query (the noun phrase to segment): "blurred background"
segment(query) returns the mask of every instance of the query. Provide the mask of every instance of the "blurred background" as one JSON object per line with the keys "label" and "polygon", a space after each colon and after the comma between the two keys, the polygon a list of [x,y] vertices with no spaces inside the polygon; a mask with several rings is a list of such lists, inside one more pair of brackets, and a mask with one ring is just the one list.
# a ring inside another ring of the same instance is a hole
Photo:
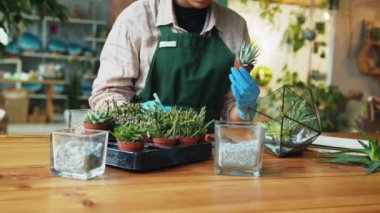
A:
{"label": "blurred background", "polygon": [[[251,74],[256,78],[261,87],[263,98],[269,92],[274,91],[284,85],[295,85],[311,89],[320,113],[322,132],[355,131],[347,124],[354,124],[368,131],[380,129],[380,39],[380,0],[219,0],[218,2],[239,13],[247,22],[251,39],[260,49],[259,61]],[[130,0],[26,0],[21,1],[1,0],[0,8],[0,134],[48,134],[53,130],[65,127],[65,111],[72,109],[89,108],[88,99],[91,92],[91,87],[99,66],[99,54],[115,19],[120,12],[134,1]]]}

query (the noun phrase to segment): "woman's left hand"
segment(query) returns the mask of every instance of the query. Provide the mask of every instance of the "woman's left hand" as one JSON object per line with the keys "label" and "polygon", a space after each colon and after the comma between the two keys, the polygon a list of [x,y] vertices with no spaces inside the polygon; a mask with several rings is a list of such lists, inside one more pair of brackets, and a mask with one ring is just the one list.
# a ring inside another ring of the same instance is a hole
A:
{"label": "woman's left hand", "polygon": [[256,101],[260,93],[260,90],[255,80],[250,76],[249,72],[242,67],[240,67],[239,72],[236,68],[232,67],[231,69],[231,73],[229,76],[231,83],[231,90],[234,96],[236,101],[237,111],[238,116],[243,120],[251,120],[254,118],[256,105]]}

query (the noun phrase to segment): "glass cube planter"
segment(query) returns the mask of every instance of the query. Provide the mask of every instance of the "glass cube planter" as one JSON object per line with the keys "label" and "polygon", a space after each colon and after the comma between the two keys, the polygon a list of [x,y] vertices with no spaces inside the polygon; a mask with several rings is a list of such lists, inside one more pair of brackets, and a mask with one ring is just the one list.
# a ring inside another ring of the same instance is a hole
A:
{"label": "glass cube planter", "polygon": [[215,121],[215,142],[214,165],[215,173],[218,174],[237,175],[242,176],[260,176],[260,174],[262,163],[262,152],[263,146],[264,128],[260,123],[244,122],[239,122]]}
{"label": "glass cube planter", "polygon": [[256,116],[255,121],[263,122],[265,127],[265,133],[264,144],[267,149],[271,153],[278,157],[282,157],[300,153],[307,149],[307,147],[321,134],[319,114],[313,95],[309,89],[292,86],[284,86],[264,97],[258,99],[257,103]]}
{"label": "glass cube planter", "polygon": [[108,138],[108,131],[92,130],[65,129],[52,132],[51,134],[50,147],[50,167],[51,175],[70,178],[85,179],[90,179],[103,174],[105,170],[105,163]]}

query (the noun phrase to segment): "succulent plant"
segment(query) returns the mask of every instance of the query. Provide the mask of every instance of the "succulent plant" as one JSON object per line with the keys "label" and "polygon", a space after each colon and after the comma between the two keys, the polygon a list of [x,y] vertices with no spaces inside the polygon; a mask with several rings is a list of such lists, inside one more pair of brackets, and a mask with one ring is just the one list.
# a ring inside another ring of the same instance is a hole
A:
{"label": "succulent plant", "polygon": [[139,123],[147,121],[147,117],[145,116],[141,106],[141,104],[135,103],[126,103],[122,106],[118,106],[114,100],[112,103],[112,109],[110,110],[110,114],[112,115],[114,122],[115,126],[120,126],[129,123]]}
{"label": "succulent plant", "polygon": [[112,117],[108,110],[107,111],[101,110],[90,110],[86,115],[85,119],[85,123],[94,124],[108,124],[112,122]]}
{"label": "succulent plant", "polygon": [[116,138],[118,141],[135,142],[142,142],[144,137],[146,133],[146,129],[140,125],[136,123],[130,123],[120,126],[118,126],[114,129],[113,134]]}
{"label": "succulent plant", "polygon": [[253,45],[250,43],[245,41],[241,44],[240,49],[240,50],[237,55],[236,53],[236,57],[235,59],[239,64],[244,65],[254,66],[257,60],[257,58],[259,54],[259,50],[258,46],[254,45]]}

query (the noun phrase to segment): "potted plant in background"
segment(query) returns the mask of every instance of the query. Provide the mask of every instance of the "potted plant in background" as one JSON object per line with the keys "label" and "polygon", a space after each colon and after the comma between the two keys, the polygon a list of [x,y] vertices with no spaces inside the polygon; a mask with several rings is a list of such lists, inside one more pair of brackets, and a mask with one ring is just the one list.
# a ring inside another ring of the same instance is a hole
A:
{"label": "potted plant in background", "polygon": [[249,73],[253,68],[256,62],[257,62],[257,58],[259,54],[259,48],[255,45],[245,41],[241,44],[239,52],[236,55],[234,66],[238,71],[240,67],[241,67],[245,68]]}
{"label": "potted plant in background", "polygon": [[135,151],[142,150],[144,147],[144,138],[146,131],[145,127],[137,123],[135,123],[131,122],[124,125],[115,127],[113,131],[113,134],[117,140],[117,145],[120,150],[129,151]]}
{"label": "potted plant in background", "polygon": [[66,65],[70,66],[70,73],[67,77],[66,80],[68,82],[66,88],[67,90],[66,95],[65,106],[64,115],[66,122],[67,124],[69,120],[69,110],[77,109],[81,109],[80,96],[81,80],[83,76],[89,65],[87,63],[78,67],[75,64],[69,63]]}
{"label": "potted plant in background", "polygon": [[179,126],[179,135],[178,140],[180,144],[185,145],[193,145],[197,143],[201,140],[203,141],[204,135],[206,132],[208,127],[213,121],[213,120],[205,124],[205,118],[206,110],[204,106],[200,111],[199,113],[198,113],[192,109],[181,112],[180,115],[178,124]]}
{"label": "potted plant in background", "polygon": [[180,115],[181,110],[174,107],[171,111],[167,112],[157,106],[154,110],[147,111],[148,116],[151,121],[151,125],[149,126],[148,133],[152,138],[153,144],[159,147],[173,146],[177,143],[178,127],[178,123]]}

